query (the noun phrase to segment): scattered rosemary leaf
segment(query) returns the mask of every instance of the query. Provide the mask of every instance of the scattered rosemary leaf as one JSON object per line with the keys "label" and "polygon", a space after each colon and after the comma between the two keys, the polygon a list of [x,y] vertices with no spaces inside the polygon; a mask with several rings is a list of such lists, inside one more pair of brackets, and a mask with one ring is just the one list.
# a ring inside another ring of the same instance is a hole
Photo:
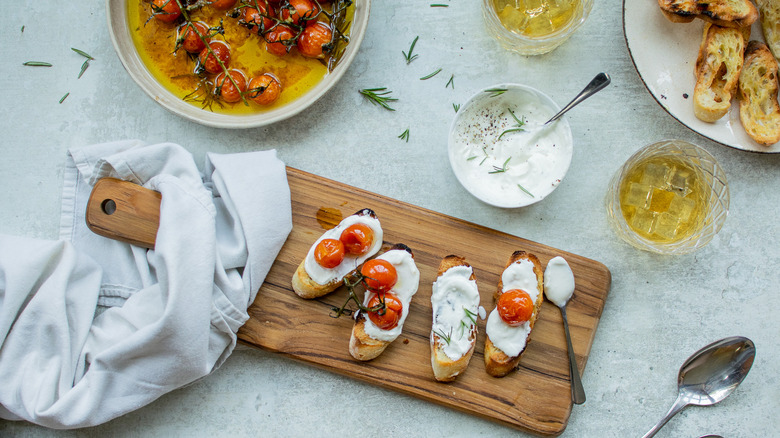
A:
{"label": "scattered rosemary leaf", "polygon": [[409,138],[409,129],[407,128],[402,134],[397,137],[399,138],[406,141],[408,144]]}
{"label": "scattered rosemary leaf", "polygon": [[24,66],[44,67],[52,67],[52,64],[47,62],[32,61],[28,61],[23,63]]}
{"label": "scattered rosemary leaf", "polygon": [[479,165],[481,166],[485,161],[487,158],[487,156],[483,157],[483,158]]}
{"label": "scattered rosemary leaf", "polygon": [[519,184],[516,185],[524,192],[533,198],[535,198],[536,197],[521,185]]}
{"label": "scattered rosemary leaf", "polygon": [[21,33],[23,33],[25,29],[25,27],[23,24],[21,27]]}
{"label": "scattered rosemary leaf", "polygon": [[94,60],[95,58],[83,51],[75,48],[71,48],[72,50],[82,56],[87,58],[89,60]]}
{"label": "scattered rosemary leaf", "polygon": [[80,79],[86,70],[89,66],[89,59],[86,59],[82,65],[80,72],[77,79]]}
{"label": "scattered rosemary leaf", "polygon": [[447,7],[450,5],[444,4],[430,4],[430,7]]}
{"label": "scattered rosemary leaf", "polygon": [[469,161],[473,160],[477,158],[477,156],[471,156],[467,158],[467,161]]}
{"label": "scattered rosemary leaf", "polygon": [[408,51],[408,53],[403,51],[402,52],[406,61],[407,65],[413,61],[413,60],[419,56],[416,54],[413,55],[412,53],[417,42],[420,36],[416,36],[411,45]]}
{"label": "scattered rosemary leaf", "polygon": [[390,111],[395,111],[395,109],[389,106],[389,102],[395,101],[399,100],[388,96],[392,92],[384,87],[379,88],[365,89],[358,91],[371,102],[376,105],[379,105],[386,109]]}
{"label": "scattered rosemary leaf", "polygon": [[505,89],[497,88],[493,88],[491,89],[485,90],[486,93],[491,93],[490,97],[496,97],[504,93],[509,90]]}
{"label": "scattered rosemary leaf", "polygon": [[525,119],[521,120],[517,118],[517,117],[511,109],[507,108],[507,109],[513,118],[517,123],[514,127],[505,130],[499,135],[498,140],[500,140],[504,135],[508,133],[515,132],[525,131],[524,124],[525,126]]}
{"label": "scattered rosemary leaf", "polygon": [[431,78],[435,76],[443,70],[440,68],[435,71],[425,76],[420,78],[420,80],[426,80]]}
{"label": "scattered rosemary leaf", "polygon": [[69,96],[69,92],[68,92],[64,95],[63,95],[59,101],[59,104],[62,104],[65,99]]}
{"label": "scattered rosemary leaf", "polygon": [[445,86],[445,88],[446,88],[451,85],[453,90],[454,88],[454,74],[453,74]]}
{"label": "scattered rosemary leaf", "polygon": [[449,336],[446,335],[442,332],[435,330],[433,332],[446,342],[447,345],[449,345],[451,341],[451,331]]}
{"label": "scattered rosemary leaf", "polygon": [[507,164],[508,166],[508,162],[512,159],[511,158],[510,156],[504,163],[501,168],[497,167],[498,166],[493,166],[494,170],[487,173],[491,174],[494,174],[506,172],[508,169]]}
{"label": "scattered rosemary leaf", "polygon": [[457,113],[459,110],[461,106],[462,105],[453,103],[452,105],[455,112]]}

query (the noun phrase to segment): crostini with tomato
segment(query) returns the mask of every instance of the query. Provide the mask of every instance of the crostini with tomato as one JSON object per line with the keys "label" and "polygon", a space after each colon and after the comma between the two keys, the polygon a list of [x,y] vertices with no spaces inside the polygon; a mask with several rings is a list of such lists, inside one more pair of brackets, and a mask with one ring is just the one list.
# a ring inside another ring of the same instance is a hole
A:
{"label": "crostini with tomato", "polygon": [[535,255],[522,251],[516,251],[511,256],[503,272],[495,295],[496,307],[489,315],[486,325],[486,340],[484,352],[484,358],[487,373],[495,377],[503,377],[519,366],[521,356],[530,341],[532,331],[543,301],[543,270],[540,262]]}
{"label": "crostini with tomato", "polygon": [[364,263],[360,271],[366,289],[362,309],[355,313],[355,319],[349,345],[349,352],[356,360],[367,361],[376,358],[401,334],[404,322],[408,316],[410,303],[419,286],[420,273],[414,261],[412,250],[404,244],[396,244],[391,249],[377,257]]}
{"label": "crostini with tomato", "polygon": [[352,215],[345,218],[335,227],[327,231],[314,242],[304,259],[299,265],[292,277],[292,286],[297,295],[303,298],[310,299],[321,297],[335,290],[343,284],[345,278],[354,274],[361,265],[381,249],[383,238],[383,232],[379,220],[372,209],[363,209]]}

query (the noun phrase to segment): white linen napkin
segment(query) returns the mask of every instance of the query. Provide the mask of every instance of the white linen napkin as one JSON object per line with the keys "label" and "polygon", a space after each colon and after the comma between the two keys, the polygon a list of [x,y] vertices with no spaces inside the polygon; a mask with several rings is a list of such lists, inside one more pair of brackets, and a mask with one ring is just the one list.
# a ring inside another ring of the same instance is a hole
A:
{"label": "white linen napkin", "polygon": [[[65,173],[60,240],[52,242],[0,234],[0,419],[24,419],[50,428],[65,429],[97,425],[146,405],[162,395],[213,372],[229,355],[235,346],[237,329],[249,318],[246,312],[292,227],[290,197],[284,165],[273,150],[229,155],[209,154],[202,176],[189,153],[173,143],[146,145],[137,141],[123,141],[70,150]],[[154,251],[95,235],[85,224],[86,203],[94,183],[102,177],[114,177],[143,185],[162,194],[160,222]]]}

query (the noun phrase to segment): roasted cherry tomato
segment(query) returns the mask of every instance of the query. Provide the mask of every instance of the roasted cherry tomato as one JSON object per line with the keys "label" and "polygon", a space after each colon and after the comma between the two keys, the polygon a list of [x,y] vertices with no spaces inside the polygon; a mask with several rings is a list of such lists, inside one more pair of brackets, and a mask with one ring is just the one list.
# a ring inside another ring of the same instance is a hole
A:
{"label": "roasted cherry tomato", "polygon": [[224,10],[228,9],[232,7],[236,4],[237,0],[213,0],[209,2],[211,6],[217,9]]}
{"label": "roasted cherry tomato", "polygon": [[354,254],[362,254],[366,253],[373,243],[373,230],[368,225],[361,223],[356,223],[346,228],[340,236],[340,239],[344,245],[347,253]]}
{"label": "roasted cherry tomato", "polygon": [[384,301],[384,309],[376,311],[371,311],[367,312],[370,320],[378,327],[383,330],[389,330],[397,326],[403,312],[403,307],[401,301],[395,294],[387,292],[381,292],[379,293],[373,293],[368,303],[368,308],[374,308],[379,307]]}
{"label": "roasted cherry tomato", "polygon": [[[226,67],[229,65],[230,57],[230,51],[229,47],[225,42],[218,40],[209,43],[209,45],[200,52],[199,57],[200,64],[204,67],[207,72],[215,74],[223,71],[222,68],[217,60],[218,58]],[[209,53],[209,47],[214,54]]]}
{"label": "roasted cherry tomato", "polygon": [[153,0],[151,1],[153,15],[157,20],[168,23],[176,21],[181,15],[181,11],[179,5],[176,0]]}
{"label": "roasted cherry tomato", "polygon": [[255,77],[250,81],[247,95],[251,100],[260,105],[267,105],[272,103],[278,99],[282,89],[280,81],[273,75],[267,73],[259,76]]}
{"label": "roasted cherry tomato", "polygon": [[[258,33],[263,33],[274,25],[274,21],[270,17],[274,17],[274,11],[265,0],[257,0],[256,2],[257,8],[253,7],[245,7],[241,9],[241,20],[245,26],[246,25],[249,30]],[[254,5],[254,3],[249,4]]]}
{"label": "roasted cherry tomato", "polygon": [[397,282],[397,273],[395,267],[388,261],[381,259],[373,259],[365,262],[361,268],[361,274],[363,275],[365,284],[367,289],[377,292],[385,292],[390,290]]}
{"label": "roasted cherry tomato", "polygon": [[268,52],[278,56],[286,55],[295,43],[294,39],[296,35],[290,27],[283,25],[278,25],[265,35],[266,45],[266,49]]}
{"label": "roasted cherry tomato", "polygon": [[205,47],[204,39],[207,44],[210,40],[209,33],[209,28],[204,22],[196,21],[198,22],[186,23],[179,29],[180,40],[181,47],[189,53],[200,53]]}
{"label": "roasted cherry tomato", "polygon": [[332,37],[332,31],[326,23],[322,22],[315,22],[307,26],[302,32],[297,41],[297,46],[299,51],[303,56],[313,58],[320,58],[324,56],[323,53],[329,51],[327,45],[331,43]]}
{"label": "roasted cherry tomato", "polygon": [[215,93],[219,93],[223,101],[230,103],[241,101],[241,94],[245,92],[247,87],[247,82],[246,77],[241,70],[232,69],[227,71],[232,79],[233,80],[228,79],[224,72],[218,75],[215,80]]}
{"label": "roasted cherry tomato", "polygon": [[497,307],[499,315],[504,322],[513,327],[521,325],[530,319],[534,310],[534,303],[531,299],[530,295],[525,291],[520,289],[514,289],[503,292],[500,296],[497,303]]}
{"label": "roasted cherry tomato", "polygon": [[314,255],[315,261],[321,266],[325,268],[334,268],[340,264],[344,258],[345,253],[343,243],[336,239],[324,239],[319,242],[315,248]]}
{"label": "roasted cherry tomato", "polygon": [[320,10],[316,3],[310,0],[289,0],[286,4],[281,6],[280,15],[283,21],[290,22],[297,25],[304,23],[315,18],[319,15]]}

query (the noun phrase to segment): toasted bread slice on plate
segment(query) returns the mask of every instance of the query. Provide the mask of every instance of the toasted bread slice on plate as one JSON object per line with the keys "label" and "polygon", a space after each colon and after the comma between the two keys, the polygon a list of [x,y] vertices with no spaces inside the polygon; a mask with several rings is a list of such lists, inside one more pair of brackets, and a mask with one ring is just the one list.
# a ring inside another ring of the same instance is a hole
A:
{"label": "toasted bread slice on plate", "polygon": [[448,254],[440,263],[436,280],[433,284],[431,299],[433,320],[430,338],[432,370],[436,381],[449,382],[455,380],[467,367],[475,349],[480,299],[475,276],[472,268],[463,257]]}
{"label": "toasted bread slice on plate", "polygon": [[739,112],[741,122],[747,134],[758,143],[767,146],[772,145],[780,141],[780,106],[778,102],[778,64],[767,45],[758,41],[750,41],[745,53],[745,61],[739,79]]}
{"label": "toasted bread slice on plate", "polygon": [[743,33],[740,29],[723,27],[706,22],[695,68],[696,81],[693,94],[694,110],[696,117],[705,122],[714,122],[723,117],[730,110],[732,97],[735,93],[743,63],[743,55],[746,43]]}
{"label": "toasted bread slice on plate", "polygon": [[[412,250],[404,244],[396,244],[392,248],[374,259],[389,262],[394,268],[398,279],[389,291],[381,292],[366,290],[363,305],[367,307],[377,295],[381,295],[387,304],[388,308],[376,313],[361,310],[355,313],[355,319],[349,345],[349,352],[356,360],[367,361],[376,358],[401,334],[404,322],[409,312],[411,299],[418,289],[419,285],[420,273],[414,261]],[[391,311],[389,307],[390,295],[395,299],[400,309],[393,310],[397,316],[395,323],[387,327],[379,327],[380,320]]]}
{"label": "toasted bread slice on plate", "polygon": [[670,21],[680,23],[689,22],[696,18],[699,18],[724,27],[748,27],[758,19],[758,11],[751,0],[657,0],[661,10]]}
{"label": "toasted bread slice on plate", "polygon": [[[503,272],[495,296],[498,306],[489,314],[486,326],[486,341],[484,353],[485,364],[487,373],[495,377],[503,377],[518,367],[521,357],[531,339],[531,334],[543,301],[543,271],[540,261],[535,255],[522,251],[516,251],[511,256]],[[524,291],[528,295],[527,299],[531,301],[532,311],[525,322],[519,324],[515,321],[508,323],[500,310],[502,306],[501,296],[518,290]]]}
{"label": "toasted bread slice on plate", "polygon": [[[327,231],[314,242],[309,251],[299,265],[292,277],[292,286],[297,295],[303,298],[310,299],[317,298],[332,292],[343,284],[345,278],[353,274],[363,262],[378,252],[381,248],[383,237],[383,232],[379,221],[373,210],[365,208],[345,218],[335,227]],[[343,259],[337,266],[330,268],[321,266],[316,260],[315,253],[318,244],[325,239],[340,240],[342,233],[350,227],[356,225],[365,225],[373,232],[372,241],[365,253],[359,254],[346,253]]]}
{"label": "toasted bread slice on plate", "polygon": [[780,1],[776,0],[755,0],[760,13],[760,19],[763,35],[768,46],[776,59],[780,59]]}

